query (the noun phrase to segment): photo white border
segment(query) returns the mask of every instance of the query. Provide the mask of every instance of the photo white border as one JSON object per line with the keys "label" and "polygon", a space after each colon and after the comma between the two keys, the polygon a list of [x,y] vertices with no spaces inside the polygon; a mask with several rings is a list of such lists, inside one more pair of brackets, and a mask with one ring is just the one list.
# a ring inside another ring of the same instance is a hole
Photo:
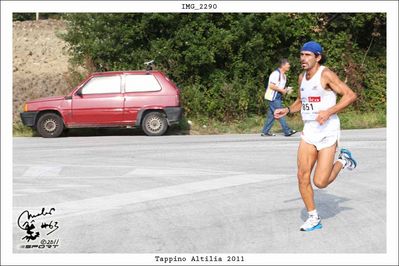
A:
{"label": "photo white border", "polygon": [[[137,13],[144,12],[165,13],[163,12],[190,13],[203,12],[199,11],[182,10],[181,5],[185,3],[200,3],[196,1],[26,1],[1,1],[1,8],[1,218],[1,263],[11,265],[55,265],[59,264],[78,265],[123,265],[127,264],[156,265],[165,263],[155,263],[154,255],[164,255],[168,256],[181,255],[190,259],[190,255],[202,255],[200,254],[52,254],[14,254],[12,247],[12,176],[13,155],[12,144],[12,50],[12,12],[133,12]],[[266,13],[273,12],[352,12],[356,13],[365,12],[383,12],[387,14],[387,157],[387,254],[243,254],[246,258],[246,262],[238,264],[263,265],[301,265],[342,264],[349,265],[358,264],[369,265],[398,264],[398,120],[398,3],[394,1],[199,1],[203,3],[217,3],[218,9],[212,12]],[[201,254],[222,256],[226,254]],[[225,262],[216,265],[229,265]],[[200,265],[206,263],[188,263]]]}

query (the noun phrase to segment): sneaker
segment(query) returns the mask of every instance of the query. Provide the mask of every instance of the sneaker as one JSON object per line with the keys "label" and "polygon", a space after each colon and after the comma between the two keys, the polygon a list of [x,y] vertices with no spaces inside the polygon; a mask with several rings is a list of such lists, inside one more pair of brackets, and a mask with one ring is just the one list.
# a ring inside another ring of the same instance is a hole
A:
{"label": "sneaker", "polygon": [[287,134],[285,134],[286,137],[290,136],[298,132],[296,130],[292,130]]}
{"label": "sneaker", "polygon": [[305,223],[300,227],[300,231],[312,231],[316,229],[321,229],[322,227],[321,220],[319,216],[309,216]]}
{"label": "sneaker", "polygon": [[276,134],[268,132],[266,133],[261,133],[261,136],[276,136]]}
{"label": "sneaker", "polygon": [[344,160],[345,162],[344,166],[343,164],[343,169],[353,170],[354,169],[357,167],[357,163],[355,159],[353,157],[350,151],[344,148],[340,150],[340,155],[339,153],[338,159]]}

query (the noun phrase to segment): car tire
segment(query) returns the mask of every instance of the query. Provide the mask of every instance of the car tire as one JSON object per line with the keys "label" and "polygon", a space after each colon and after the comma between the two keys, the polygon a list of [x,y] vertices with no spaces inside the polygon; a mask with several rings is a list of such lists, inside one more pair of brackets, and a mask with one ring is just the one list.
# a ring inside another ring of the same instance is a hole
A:
{"label": "car tire", "polygon": [[164,134],[167,130],[168,127],[167,120],[164,114],[159,112],[151,112],[146,114],[143,120],[142,124],[142,128],[145,134],[149,136],[160,136]]}
{"label": "car tire", "polygon": [[58,115],[54,113],[46,113],[41,116],[38,120],[36,127],[37,131],[42,137],[47,138],[53,138],[58,137],[62,134],[64,127],[63,121],[61,117]]}

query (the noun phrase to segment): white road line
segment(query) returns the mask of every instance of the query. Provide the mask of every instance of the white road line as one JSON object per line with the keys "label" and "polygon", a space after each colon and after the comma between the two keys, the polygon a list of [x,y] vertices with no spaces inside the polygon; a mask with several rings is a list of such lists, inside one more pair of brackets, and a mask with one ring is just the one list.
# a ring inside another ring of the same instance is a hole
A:
{"label": "white road line", "polygon": [[[57,218],[61,218],[115,209],[124,207],[128,205],[168,198],[186,195],[208,191],[255,183],[290,177],[292,175],[272,175],[250,174],[242,174],[238,175],[184,184],[155,188],[146,190],[127,193],[117,194],[109,196],[97,197],[81,200],[67,202],[53,205],[49,202],[47,207],[54,207],[56,210],[55,214]],[[19,213],[25,210],[41,210],[41,208],[46,206],[39,206],[35,207],[14,207],[14,215],[19,215]]]}
{"label": "white road line", "polygon": [[42,194],[57,191],[61,191],[65,189],[66,188],[75,188],[73,189],[80,188],[86,188],[91,186],[89,185],[69,184],[66,184],[62,185],[56,185],[54,186],[42,185],[38,188],[34,187],[28,188],[21,188],[21,186],[17,184],[15,188],[14,186],[14,192],[13,196],[16,197],[24,197],[31,196],[34,194]]}
{"label": "white road line", "polygon": [[192,170],[194,169],[180,168],[137,168],[123,175],[123,177],[133,177],[137,176],[144,177],[166,177],[170,176],[177,177],[185,177],[190,172],[195,172],[195,176],[216,176],[237,175],[242,174],[242,172],[226,171],[219,171],[202,169],[198,169]]}
{"label": "white road line", "polygon": [[[136,166],[111,166],[71,165],[59,165],[50,167],[41,165],[28,165],[19,165],[19,167],[29,167],[20,174],[14,173],[14,179],[33,178],[31,177],[44,178],[52,178],[56,177],[63,178],[77,178],[81,179],[90,178],[123,178],[146,177],[169,177],[167,176],[182,177],[187,176],[187,173],[193,169],[185,168],[164,168],[166,167],[158,168],[140,168]],[[218,171],[206,169],[196,169],[196,175],[205,176],[216,176],[237,175],[243,172],[231,171]],[[79,175],[76,176],[70,176],[71,168]],[[86,175],[87,171],[91,175]],[[97,171],[93,171],[94,167]],[[109,174],[111,170],[113,174]]]}
{"label": "white road line", "polygon": [[49,176],[58,176],[60,173],[62,169],[62,166],[32,166],[27,169],[24,172],[22,176],[25,177],[30,177]]}
{"label": "white road line", "polygon": [[[96,165],[90,165],[84,164],[86,165],[70,164],[57,164],[57,167],[65,167],[84,168],[101,168],[99,167],[106,168],[136,168],[136,166],[117,165],[108,166]],[[21,164],[15,163],[14,162],[13,167],[38,167],[43,168],[48,167],[47,165],[29,164]]]}

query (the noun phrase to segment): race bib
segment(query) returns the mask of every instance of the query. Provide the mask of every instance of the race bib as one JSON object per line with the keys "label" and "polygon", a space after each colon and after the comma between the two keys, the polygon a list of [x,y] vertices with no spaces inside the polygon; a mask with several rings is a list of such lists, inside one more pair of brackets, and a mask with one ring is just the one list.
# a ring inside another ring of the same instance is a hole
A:
{"label": "race bib", "polygon": [[301,116],[302,114],[302,120],[316,120],[316,119],[321,108],[321,96],[307,96],[309,97],[304,97],[301,99],[302,103]]}

